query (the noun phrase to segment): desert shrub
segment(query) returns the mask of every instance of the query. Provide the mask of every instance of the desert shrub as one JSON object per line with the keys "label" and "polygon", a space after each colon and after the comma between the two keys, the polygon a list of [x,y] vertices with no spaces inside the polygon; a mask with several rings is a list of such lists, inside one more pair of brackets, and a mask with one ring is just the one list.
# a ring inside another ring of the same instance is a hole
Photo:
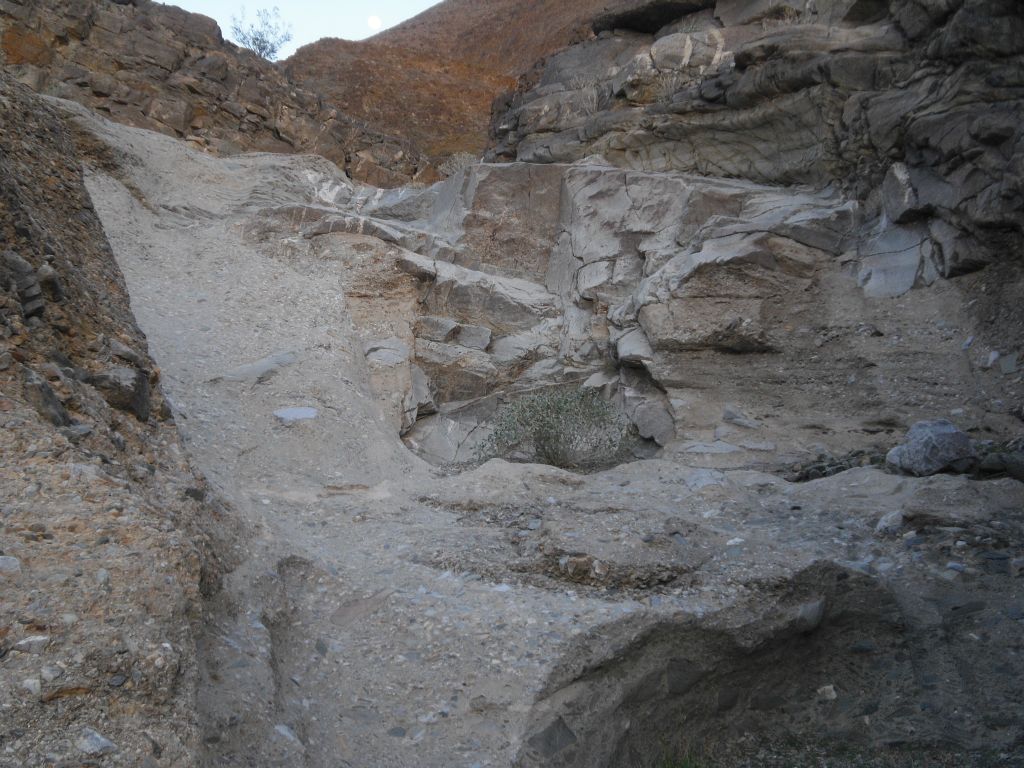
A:
{"label": "desert shrub", "polygon": [[657,102],[667,104],[671,103],[675,94],[686,86],[687,82],[687,78],[682,72],[670,72],[664,74],[658,81],[656,89]]}
{"label": "desert shrub", "polygon": [[257,11],[257,21],[250,23],[246,22],[244,6],[239,17],[233,17],[231,32],[237,43],[265,59],[272,60],[276,59],[281,47],[292,39],[291,29],[281,22],[279,8],[275,7],[271,10],[263,9]]}
{"label": "desert shrub", "polygon": [[479,163],[480,159],[471,153],[463,152],[459,152],[448,157],[439,167],[439,171],[446,177],[450,177]]}
{"label": "desert shrub", "polygon": [[569,469],[594,469],[610,466],[623,460],[628,453],[632,435],[629,423],[597,390],[557,388],[526,396],[505,405],[498,410],[492,423],[493,432],[482,445],[478,455],[481,460],[520,454],[532,461]]}

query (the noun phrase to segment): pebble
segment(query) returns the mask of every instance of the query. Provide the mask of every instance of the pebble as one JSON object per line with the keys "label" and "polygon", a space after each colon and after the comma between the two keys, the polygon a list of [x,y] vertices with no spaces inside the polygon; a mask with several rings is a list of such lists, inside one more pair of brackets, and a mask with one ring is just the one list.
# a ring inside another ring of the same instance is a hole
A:
{"label": "pebble", "polygon": [[43,667],[41,670],[41,677],[46,682],[52,682],[64,675],[64,670],[57,666],[48,665]]}
{"label": "pebble", "polygon": [[96,583],[101,586],[108,586],[110,582],[110,576],[109,572],[105,569],[99,569],[96,574]]}
{"label": "pebble", "polygon": [[964,564],[956,562],[948,562],[946,565],[946,569],[958,572],[962,572],[966,571],[966,567]]}
{"label": "pebble", "polygon": [[299,743],[298,737],[290,727],[284,724],[279,724],[274,727],[275,732],[293,743]]}
{"label": "pebble", "polygon": [[49,643],[51,637],[44,635],[35,635],[24,638],[14,645],[14,650],[35,654],[41,653]]}
{"label": "pebble", "polygon": [[884,515],[879,521],[875,528],[876,533],[894,535],[900,531],[904,523],[903,515],[901,511],[895,511]]}
{"label": "pebble", "polygon": [[835,686],[830,684],[830,685],[823,686],[817,690],[817,695],[820,701],[835,701],[838,697],[838,695]]}
{"label": "pebble", "polygon": [[78,750],[85,754],[95,756],[109,754],[117,750],[116,746],[109,740],[91,728],[86,728],[82,731],[82,735],[76,740],[75,745]]}
{"label": "pebble", "polygon": [[0,574],[7,575],[16,575],[21,573],[21,563],[19,559],[11,556],[0,556]]}
{"label": "pebble", "polygon": [[33,695],[39,695],[42,689],[41,680],[38,678],[31,678],[22,681],[21,688]]}

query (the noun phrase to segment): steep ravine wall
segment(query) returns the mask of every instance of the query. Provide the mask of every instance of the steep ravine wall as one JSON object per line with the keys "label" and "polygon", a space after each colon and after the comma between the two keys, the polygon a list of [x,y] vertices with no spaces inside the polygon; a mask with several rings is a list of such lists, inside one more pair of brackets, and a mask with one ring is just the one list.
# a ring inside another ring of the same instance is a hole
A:
{"label": "steep ravine wall", "polygon": [[27,89],[0,72],[0,578],[0,767],[12,768],[47,765],[192,766],[198,744],[195,699],[198,671],[195,642],[203,591],[212,588],[219,572],[204,533],[221,518],[217,507],[207,502],[207,486],[190,468],[160,386],[160,373],[131,314],[123,278],[83,184],[81,164],[109,165],[113,152],[72,133],[58,114]]}

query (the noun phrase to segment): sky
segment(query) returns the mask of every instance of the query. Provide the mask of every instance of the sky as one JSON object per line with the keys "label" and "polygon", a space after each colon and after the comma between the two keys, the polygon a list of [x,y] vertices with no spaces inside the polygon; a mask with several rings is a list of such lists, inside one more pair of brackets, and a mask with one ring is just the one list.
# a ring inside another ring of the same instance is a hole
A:
{"label": "sky", "polygon": [[363,39],[414,16],[438,2],[438,0],[275,0],[185,0],[167,0],[167,4],[175,5],[214,18],[219,24],[226,38],[231,38],[230,30],[233,18],[239,16],[244,5],[246,19],[253,22],[259,9],[279,7],[281,20],[292,27],[293,38],[281,51],[280,58],[287,58],[299,47],[325,37],[336,37],[352,40]]}

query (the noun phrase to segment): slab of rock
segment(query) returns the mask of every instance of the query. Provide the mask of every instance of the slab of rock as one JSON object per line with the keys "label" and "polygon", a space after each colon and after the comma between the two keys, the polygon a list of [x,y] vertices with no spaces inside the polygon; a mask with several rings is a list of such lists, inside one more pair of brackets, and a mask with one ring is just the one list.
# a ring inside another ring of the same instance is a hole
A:
{"label": "slab of rock", "polygon": [[75,742],[76,748],[85,755],[96,756],[106,755],[117,751],[116,746],[108,739],[96,731],[90,728],[86,728]]}
{"label": "slab of rock", "polygon": [[[278,372],[282,368],[295,363],[298,359],[298,355],[291,351],[282,351],[270,355],[259,360],[236,367],[221,377],[223,381],[240,382],[254,380],[260,382],[265,381]],[[123,356],[112,344],[111,348],[113,353]]]}
{"label": "slab of rock", "polygon": [[134,414],[140,421],[148,420],[151,410],[150,386],[148,377],[145,373],[134,368],[112,368],[105,371],[89,376],[86,381],[97,389],[112,407]]}
{"label": "slab of rock", "polygon": [[367,361],[387,367],[395,367],[408,362],[410,355],[409,347],[400,339],[393,337],[388,339],[372,341],[364,344],[364,351]]}
{"label": "slab of rock", "polygon": [[893,468],[903,472],[921,477],[933,475],[947,470],[964,471],[974,462],[975,454],[970,437],[947,420],[936,420],[915,423],[908,432],[904,443],[892,449],[886,456],[886,463]]}

